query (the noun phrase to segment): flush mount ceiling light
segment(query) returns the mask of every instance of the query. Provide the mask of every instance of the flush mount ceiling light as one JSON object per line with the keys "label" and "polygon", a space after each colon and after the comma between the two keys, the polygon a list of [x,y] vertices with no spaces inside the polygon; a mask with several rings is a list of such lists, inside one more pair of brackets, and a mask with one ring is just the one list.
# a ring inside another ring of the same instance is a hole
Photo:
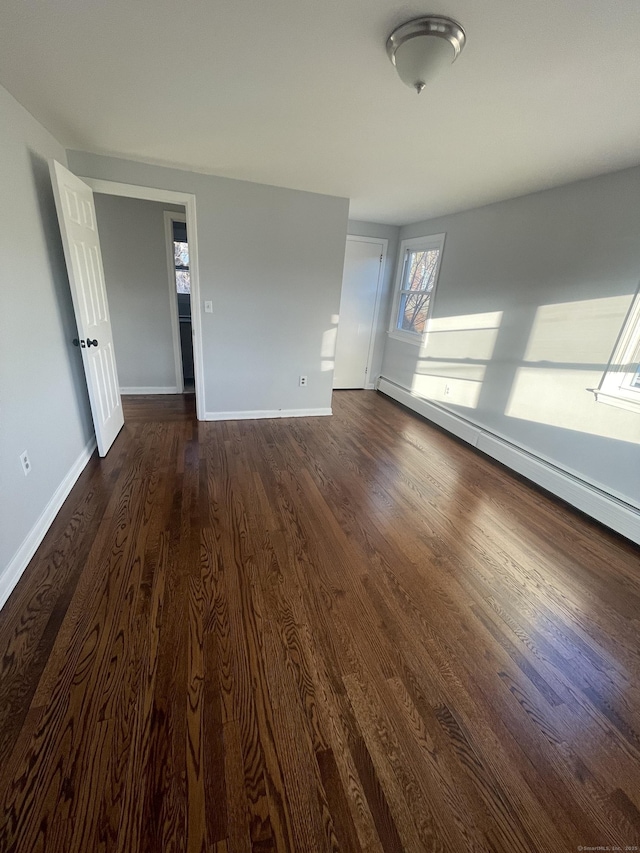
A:
{"label": "flush mount ceiling light", "polygon": [[466,41],[466,35],[460,24],[450,18],[431,15],[414,19],[396,28],[388,38],[386,48],[390,59],[403,82],[420,94],[428,82],[457,59]]}

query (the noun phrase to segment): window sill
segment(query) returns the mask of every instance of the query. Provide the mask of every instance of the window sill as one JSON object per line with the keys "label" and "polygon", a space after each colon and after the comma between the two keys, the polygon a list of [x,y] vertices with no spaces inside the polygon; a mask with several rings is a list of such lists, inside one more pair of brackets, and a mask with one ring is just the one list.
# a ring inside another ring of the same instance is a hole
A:
{"label": "window sill", "polygon": [[395,330],[391,330],[387,332],[389,338],[420,347],[424,342],[424,338],[422,335],[407,333],[403,333]]}
{"label": "window sill", "polygon": [[633,396],[630,394],[615,394],[597,389],[593,391],[596,401],[619,408],[638,413],[640,413],[640,395],[636,395],[632,392]]}

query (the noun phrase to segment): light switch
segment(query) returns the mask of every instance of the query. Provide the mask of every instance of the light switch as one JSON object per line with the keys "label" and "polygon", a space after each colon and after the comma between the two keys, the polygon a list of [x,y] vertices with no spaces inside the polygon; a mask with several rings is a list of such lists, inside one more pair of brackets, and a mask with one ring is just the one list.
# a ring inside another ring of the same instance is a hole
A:
{"label": "light switch", "polygon": [[212,301],[204,301],[204,309],[205,313],[213,313],[213,305]]}

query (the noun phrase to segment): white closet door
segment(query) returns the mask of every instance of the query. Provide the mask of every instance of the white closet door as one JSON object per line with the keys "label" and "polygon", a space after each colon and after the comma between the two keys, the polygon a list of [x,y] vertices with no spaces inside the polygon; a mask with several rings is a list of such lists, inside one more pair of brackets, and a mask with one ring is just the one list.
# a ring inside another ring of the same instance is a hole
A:
{"label": "white closet door", "polygon": [[347,239],[334,368],[334,389],[364,388],[369,380],[368,373],[374,321],[385,247],[385,243],[351,237]]}

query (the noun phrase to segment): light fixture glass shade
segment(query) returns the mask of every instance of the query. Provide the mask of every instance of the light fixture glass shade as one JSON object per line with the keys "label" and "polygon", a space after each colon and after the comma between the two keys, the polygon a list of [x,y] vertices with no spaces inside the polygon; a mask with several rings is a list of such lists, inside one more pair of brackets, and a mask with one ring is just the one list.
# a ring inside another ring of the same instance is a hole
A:
{"label": "light fixture glass shade", "polygon": [[455,60],[455,53],[452,44],[444,39],[432,36],[422,36],[409,39],[398,47],[395,54],[395,63],[398,74],[404,83],[419,92],[442,71],[450,65]]}
{"label": "light fixture glass shade", "polygon": [[420,93],[428,82],[434,79],[442,70],[455,61],[465,44],[466,36],[461,26],[454,20],[441,16],[431,15],[409,21],[395,29],[388,38],[386,48],[390,59],[404,83]]}

